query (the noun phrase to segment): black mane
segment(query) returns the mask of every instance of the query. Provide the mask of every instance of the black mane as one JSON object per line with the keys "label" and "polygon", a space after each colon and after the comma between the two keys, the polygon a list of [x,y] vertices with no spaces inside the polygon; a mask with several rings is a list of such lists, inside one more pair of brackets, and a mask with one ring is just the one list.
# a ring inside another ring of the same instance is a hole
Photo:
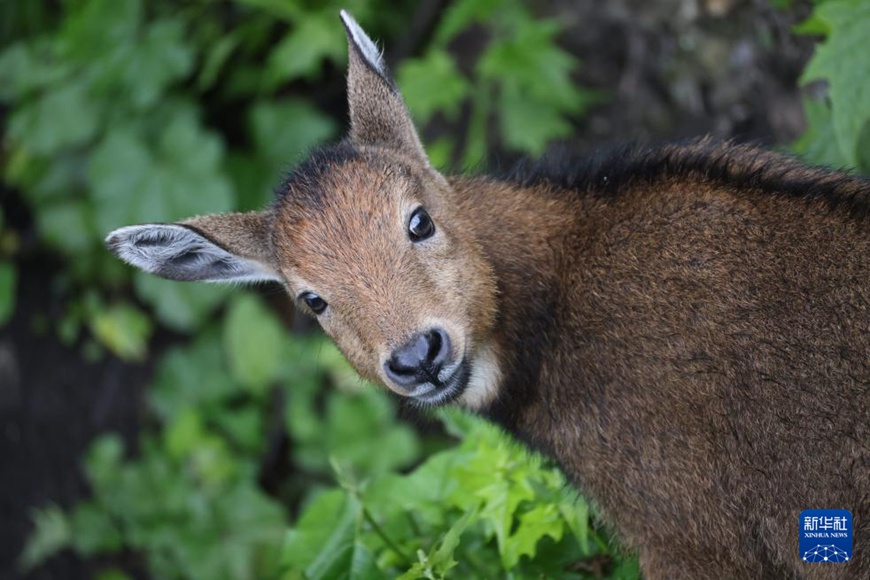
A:
{"label": "black mane", "polygon": [[589,193],[612,199],[628,186],[668,179],[679,179],[717,183],[736,188],[793,196],[809,200],[822,199],[833,208],[844,209],[857,218],[870,217],[870,180],[847,172],[806,165],[792,157],[750,145],[701,138],[674,144],[651,147],[633,145],[621,146],[587,155],[564,153],[546,156],[535,162],[522,161],[502,179],[528,187],[548,184],[569,190]]}
{"label": "black mane", "polygon": [[323,202],[323,193],[319,186],[322,176],[326,173],[334,170],[346,162],[360,159],[360,153],[349,141],[344,140],[336,144],[323,146],[313,150],[305,160],[286,174],[275,189],[275,198],[280,199],[286,197],[289,192],[293,191],[295,201],[317,207]]}

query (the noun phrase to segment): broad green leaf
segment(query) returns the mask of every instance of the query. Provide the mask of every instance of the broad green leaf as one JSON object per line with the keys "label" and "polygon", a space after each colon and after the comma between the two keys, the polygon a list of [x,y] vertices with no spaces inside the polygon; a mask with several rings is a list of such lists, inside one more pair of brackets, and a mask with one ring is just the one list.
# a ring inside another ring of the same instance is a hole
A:
{"label": "broad green leaf", "polygon": [[184,43],[185,31],[181,20],[161,20],[150,25],[142,38],[136,45],[136,50],[130,52],[129,60],[124,63],[124,81],[131,101],[136,107],[143,108],[152,106],[171,83],[188,75],[192,69],[194,58],[192,50]]}
{"label": "broad green leaf", "polygon": [[129,304],[120,303],[99,309],[91,315],[89,322],[91,330],[100,342],[120,358],[133,361],[143,361],[147,353],[148,341],[153,329],[149,318],[139,309]]}
{"label": "broad green leaf", "polygon": [[208,408],[213,407],[239,393],[239,388],[234,382],[228,371],[222,343],[217,333],[207,330],[200,333],[193,343],[183,346],[172,347],[160,360],[149,396],[149,403],[163,419],[169,419],[188,408]]}
{"label": "broad green leaf", "polygon": [[118,552],[123,546],[123,538],[116,524],[108,513],[92,502],[85,502],[77,505],[72,511],[69,518],[73,546],[78,553],[84,555],[91,555],[102,553]]}
{"label": "broad green leaf", "polygon": [[322,143],[334,135],[337,128],[335,122],[306,101],[295,99],[286,99],[281,101],[267,102],[259,102],[252,107],[250,113],[250,129],[259,154],[268,161],[277,178],[277,172],[288,163],[302,158],[310,149]]}
{"label": "broad green leaf", "polygon": [[108,232],[115,228],[140,222],[154,222],[171,221],[162,199],[162,192],[154,190],[149,181],[151,175],[156,170],[154,158],[147,145],[136,132],[124,127],[112,129],[95,148],[89,162],[88,175],[96,210],[96,223],[99,230]]}
{"label": "broad green leaf", "polygon": [[457,565],[454,554],[461,541],[461,536],[478,515],[473,511],[468,511],[458,520],[454,523],[438,544],[437,548],[430,554],[429,560],[433,568],[435,573],[444,576],[453,568]]}
{"label": "broad green leaf", "polygon": [[418,440],[409,426],[395,422],[395,407],[385,395],[371,390],[354,396],[333,396],[328,399],[325,432],[318,435],[325,443],[322,457],[332,457],[341,464],[347,463],[353,466],[355,471],[370,474],[391,470],[404,467],[418,458],[420,452]]}
{"label": "broad green leaf", "polygon": [[838,144],[832,121],[832,114],[830,106],[826,103],[815,99],[805,98],[803,102],[807,128],[803,135],[792,145],[793,149],[809,162],[824,165],[835,168],[845,168],[848,164]]}
{"label": "broad green leaf", "polygon": [[271,52],[266,64],[266,72],[267,86],[270,90],[289,80],[301,77],[310,79],[315,78],[322,69],[322,62],[327,61],[338,63],[344,62],[346,51],[345,32],[337,25],[334,10],[325,10],[315,13],[310,13],[301,18],[291,30]]}
{"label": "broad green leaf", "polygon": [[528,152],[533,155],[543,154],[549,141],[570,135],[573,129],[570,123],[550,104],[532,99],[516,87],[505,86],[499,98],[499,125],[507,145],[516,150]]}
{"label": "broad green leaf", "polygon": [[312,580],[345,576],[353,558],[355,530],[359,513],[359,504],[352,496],[341,490],[332,490],[320,494],[305,510],[296,525],[287,532],[282,550],[281,568],[291,571],[304,571],[305,578]]}
{"label": "broad green leaf", "polygon": [[203,484],[216,487],[229,481],[237,475],[241,463],[235,460],[227,442],[222,438],[211,433],[204,433],[191,449],[188,458],[194,472]]}
{"label": "broad green leaf", "polygon": [[488,21],[499,8],[503,8],[505,3],[503,0],[461,0],[451,3],[444,13],[435,35],[436,45],[443,46],[469,26],[475,23]]}
{"label": "broad green leaf", "polygon": [[450,505],[449,498],[460,489],[468,490],[466,483],[456,469],[469,460],[469,454],[457,449],[453,449],[432,455],[419,467],[409,474],[403,476],[390,474],[376,478],[367,487],[364,495],[365,505],[380,517],[388,518],[398,512],[414,513],[414,517],[438,527],[444,523],[447,513],[445,506]]}
{"label": "broad green leaf", "polygon": [[182,460],[203,442],[206,434],[200,413],[191,408],[187,408],[176,416],[168,425],[164,433],[164,445],[169,457],[177,461]]}
{"label": "broad green leaf", "polygon": [[404,99],[418,123],[427,123],[437,111],[443,111],[448,118],[454,119],[469,91],[469,83],[458,70],[451,56],[444,50],[432,49],[423,58],[406,61],[398,71],[398,83],[401,88]]}
{"label": "broad green leaf", "polygon": [[60,508],[56,506],[50,506],[45,508],[34,510],[32,516],[35,528],[33,533],[28,537],[21,556],[20,565],[25,570],[32,569],[63,549],[69,546],[72,540],[69,520]]}
{"label": "broad green leaf", "polygon": [[205,61],[200,69],[197,80],[198,88],[202,91],[210,89],[215,83],[222,69],[238,46],[240,42],[240,35],[231,33],[224,35],[212,46],[208,49],[205,57]]}
{"label": "broad green leaf", "polygon": [[559,503],[560,511],[565,522],[576,538],[580,548],[584,555],[590,554],[589,530],[590,526],[590,514],[589,507],[585,500],[579,497],[567,499]]}
{"label": "broad green leaf", "polygon": [[16,44],[8,48],[0,54],[0,101],[12,102],[16,100],[23,101],[33,92],[62,79],[69,73],[68,67],[51,56],[52,48],[48,42],[43,40]]}
{"label": "broad green leaf", "polygon": [[515,530],[506,539],[501,551],[503,564],[506,569],[513,569],[524,555],[534,558],[538,542],[543,536],[548,536],[557,541],[561,540],[564,530],[564,522],[555,504],[540,504],[518,516],[519,523]]}
{"label": "broad green leaf", "polygon": [[214,310],[225,301],[232,291],[229,287],[214,284],[198,283],[181,283],[166,280],[138,271],[134,277],[134,284],[137,295],[153,307],[158,320],[167,327],[180,332],[192,332],[197,330],[207,321]]}
{"label": "broad green leaf", "polygon": [[232,183],[237,195],[237,211],[243,211],[260,210],[274,198],[273,188],[277,185],[279,174],[274,162],[266,160],[264,156],[249,152],[241,152],[231,151],[227,156],[226,161],[224,165],[228,176]]}
{"label": "broad green leaf", "polygon": [[162,127],[156,149],[152,149],[137,131],[122,127],[112,130],[96,148],[91,158],[88,172],[96,213],[96,223],[99,230],[107,232],[122,225],[144,222],[170,222],[199,214],[228,211],[234,205],[230,182],[221,174],[222,144],[217,136],[204,130],[193,115],[182,110],[172,116],[166,126]]}
{"label": "broad green leaf", "polygon": [[870,26],[870,3],[863,0],[838,0],[824,3],[816,7],[814,16],[827,24],[831,29],[827,39],[817,46],[815,53],[801,77],[803,83],[821,79],[828,80],[834,130],[841,153],[849,166],[856,167],[858,160],[858,141],[860,132],[870,116],[870,61],[867,57],[867,32]]}
{"label": "broad green leaf", "polygon": [[252,295],[246,294],[235,299],[228,310],[224,327],[224,344],[225,352],[233,377],[243,385],[256,393],[261,393],[274,381],[279,377],[282,359],[287,341],[284,330],[271,312],[264,307],[261,301]]}
{"label": "broad green leaf", "polygon": [[45,92],[33,101],[28,102],[13,112],[9,120],[8,135],[12,140],[33,153],[45,155],[53,155],[59,153],[62,149],[83,144],[96,135],[100,121],[98,105],[85,82],[71,81]]}
{"label": "broad green leaf", "polygon": [[15,308],[17,285],[17,270],[14,264],[9,262],[0,260],[0,326],[4,325],[11,317],[14,312]]}
{"label": "broad green leaf", "polygon": [[141,23],[143,8],[141,0],[84,0],[73,5],[58,36],[62,54],[81,63],[89,63],[95,60],[101,60],[134,43]]}
{"label": "broad green leaf", "polygon": [[85,471],[91,485],[100,488],[108,486],[116,479],[121,462],[123,458],[124,446],[120,437],[113,434],[100,436],[92,443],[85,456]]}
{"label": "broad green leaf", "polygon": [[233,204],[233,194],[229,183],[220,170],[224,154],[223,142],[218,135],[204,128],[194,114],[183,108],[172,118],[160,136],[158,147],[158,160],[166,169],[175,186],[171,192],[164,193],[174,214],[183,217],[207,212],[212,213],[222,212],[230,210]]}
{"label": "broad green leaf", "polygon": [[[287,525],[285,510],[281,505],[258,489],[252,480],[235,486],[221,495],[214,505],[216,525],[220,540],[212,546],[212,559],[224,567],[220,576],[230,579],[243,578],[257,579],[267,577],[266,570],[257,572],[258,562],[266,551],[271,552],[270,567],[276,564]],[[275,571],[268,569],[269,577]]]}
{"label": "broad green leaf", "polygon": [[45,242],[54,248],[69,255],[80,255],[92,249],[96,233],[89,219],[89,208],[85,202],[79,199],[66,199],[47,203],[39,210],[35,217],[41,235]]}
{"label": "broad green leaf", "polygon": [[223,412],[215,413],[213,420],[217,429],[228,434],[233,444],[237,445],[247,452],[254,454],[260,453],[263,449],[265,428],[263,415],[260,409],[249,406],[235,409],[231,412]]}

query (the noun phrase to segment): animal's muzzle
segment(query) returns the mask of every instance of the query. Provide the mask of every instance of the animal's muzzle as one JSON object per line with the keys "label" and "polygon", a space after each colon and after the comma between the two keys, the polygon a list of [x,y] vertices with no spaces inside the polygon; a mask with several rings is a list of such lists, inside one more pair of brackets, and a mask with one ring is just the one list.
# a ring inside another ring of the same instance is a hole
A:
{"label": "animal's muzzle", "polygon": [[437,387],[441,386],[441,380],[437,377],[450,358],[451,352],[451,344],[450,337],[444,329],[436,327],[414,335],[409,341],[392,352],[391,356],[384,364],[385,374],[390,380],[402,389],[409,393],[422,384],[429,383]]}

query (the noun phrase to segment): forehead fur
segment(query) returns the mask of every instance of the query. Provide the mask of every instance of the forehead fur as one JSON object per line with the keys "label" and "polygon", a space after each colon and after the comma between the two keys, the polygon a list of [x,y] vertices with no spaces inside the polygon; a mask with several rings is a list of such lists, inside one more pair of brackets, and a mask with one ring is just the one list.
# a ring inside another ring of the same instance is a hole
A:
{"label": "forehead fur", "polygon": [[422,187],[420,176],[398,156],[374,149],[360,149],[347,142],[319,150],[292,172],[281,186],[274,207],[275,233],[280,239],[279,247],[294,247],[293,257],[288,256],[291,263],[297,263],[313,252],[322,260],[334,260],[338,263],[348,263],[351,254],[363,249],[369,253],[392,238],[389,232],[400,233],[398,226],[406,206],[413,201],[421,202]]}
{"label": "forehead fur", "polygon": [[[401,155],[391,155],[380,149],[360,149],[347,140],[337,144],[318,149],[288,175],[276,190],[277,202],[278,207],[290,205],[302,210],[318,211],[339,201],[335,196],[337,192],[349,187],[370,190],[372,179],[419,183],[419,178]],[[360,203],[365,201],[360,195]]]}

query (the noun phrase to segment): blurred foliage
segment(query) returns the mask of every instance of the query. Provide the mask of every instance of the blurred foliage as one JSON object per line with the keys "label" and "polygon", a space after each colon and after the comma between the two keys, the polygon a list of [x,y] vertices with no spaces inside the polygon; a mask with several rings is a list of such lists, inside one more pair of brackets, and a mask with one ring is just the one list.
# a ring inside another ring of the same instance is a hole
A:
{"label": "blurred foliage", "polygon": [[866,52],[867,35],[870,30],[870,0],[820,0],[811,16],[795,29],[800,33],[824,36],[802,76],[801,83],[823,80],[828,83],[824,101],[807,98],[805,108],[808,124],[808,130],[795,145],[795,149],[811,161],[835,167],[855,168],[865,173],[870,173],[870,61]]}
{"label": "blurred foliage", "polygon": [[[347,46],[336,12],[347,7],[387,47],[404,33],[415,4],[367,0],[313,2],[282,0],[73,0],[60,4],[44,0],[0,3],[0,103],[5,109],[2,167],[4,181],[21,196],[34,220],[39,243],[63,263],[48,284],[64,312],[50,329],[89,358],[109,353],[134,362],[148,358],[155,331],[183,336],[160,355],[147,397],[149,426],[130,450],[114,434],[96,440],[83,464],[93,496],[69,510],[47,505],[34,512],[35,529],[20,559],[28,569],[66,548],[86,557],[134,551],[154,578],[387,578],[588,577],[608,561],[612,578],[638,578],[637,561],[620,554],[591,522],[588,504],[573,494],[557,469],[507,441],[495,428],[453,411],[439,417],[458,445],[420,434],[396,417],[395,402],[357,379],[335,348],[320,335],[290,337],[262,298],[213,286],[173,283],[130,271],[105,252],[101,239],[109,229],[130,223],[173,220],[207,212],[251,209],[268,203],[275,178],[312,147],[339,136],[342,92],[320,86],[344,67]],[[450,3],[427,40],[399,63],[395,75],[437,166],[471,167],[497,146],[516,154],[540,154],[551,141],[571,134],[573,121],[601,96],[571,81],[579,62],[557,46],[560,22],[536,19],[521,0],[459,0]],[[822,1],[802,30],[826,37],[803,79],[829,82],[828,101],[807,100],[808,133],[795,147],[816,162],[868,168],[870,72],[861,58],[860,31],[870,28],[867,0]],[[0,326],[14,314],[22,240],[0,215]],[[478,53],[457,58],[454,46],[469,35],[486,39]],[[130,576],[106,559],[100,580],[122,580]]]}

